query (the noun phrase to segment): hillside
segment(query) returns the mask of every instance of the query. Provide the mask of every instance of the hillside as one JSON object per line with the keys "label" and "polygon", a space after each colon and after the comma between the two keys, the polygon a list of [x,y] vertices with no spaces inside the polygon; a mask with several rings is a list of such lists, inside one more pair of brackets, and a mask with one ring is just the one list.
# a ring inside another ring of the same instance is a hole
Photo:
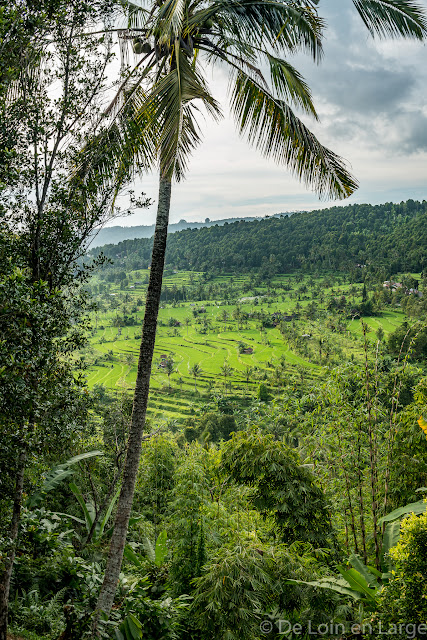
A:
{"label": "hillside", "polygon": [[[116,244],[125,240],[133,239],[150,238],[154,233],[155,224],[149,225],[127,226],[125,227],[117,225],[100,229],[94,236],[90,244],[91,248],[95,248],[107,244]],[[220,226],[244,220],[248,222],[253,221],[255,217],[247,217],[243,218],[234,218],[212,221],[207,217],[204,222],[189,222],[183,219],[176,223],[169,224],[169,233],[175,233],[187,229],[198,229],[217,225]],[[274,214],[274,218],[283,214]]]}
{"label": "hillside", "polygon": [[[333,269],[351,271],[361,264],[366,264],[386,277],[391,273],[402,271],[421,271],[424,266],[427,241],[427,202],[407,201],[399,204],[387,203],[380,205],[357,204],[283,216],[250,221],[244,220],[221,226],[215,224],[208,228],[190,229],[175,233],[169,237],[166,262],[170,267],[202,271],[248,271],[255,269],[263,275],[290,272],[298,268]],[[114,261],[116,265],[105,265],[104,270],[119,266],[126,270],[146,268],[150,260],[152,239],[133,239],[93,250],[89,253],[93,256],[101,252]]]}

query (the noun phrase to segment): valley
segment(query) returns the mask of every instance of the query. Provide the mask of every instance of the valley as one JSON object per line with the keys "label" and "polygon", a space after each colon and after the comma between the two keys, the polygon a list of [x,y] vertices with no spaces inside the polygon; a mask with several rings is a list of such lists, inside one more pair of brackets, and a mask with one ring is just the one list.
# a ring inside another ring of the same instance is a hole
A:
{"label": "valley", "polygon": [[[170,274],[164,280],[165,297],[185,286],[187,301],[165,300],[161,304],[151,380],[151,392],[148,414],[155,421],[182,420],[203,410],[203,406],[217,395],[227,395],[238,405],[247,405],[250,399],[255,399],[261,382],[265,384],[273,397],[279,397],[284,385],[295,384],[322,376],[322,371],[349,361],[360,362],[363,357],[363,333],[359,315],[331,309],[331,301],[344,299],[357,308],[363,298],[363,283],[351,284],[345,275],[328,274],[304,277],[301,273],[282,275],[256,287],[250,276],[230,274],[207,279],[206,273],[184,271]],[[96,275],[91,282],[91,290],[103,290],[102,294],[93,294],[97,310],[91,317],[92,327],[88,346],[81,354],[87,367],[86,376],[89,387],[103,386],[111,392],[132,392],[135,382],[146,286],[139,283],[147,278],[148,270],[127,273],[129,283],[125,289],[114,285],[107,286]],[[371,331],[367,336],[374,349],[380,327],[383,341],[404,321],[405,314],[397,308],[383,308],[377,315],[363,319]],[[209,289],[221,294],[215,300],[202,297]]]}

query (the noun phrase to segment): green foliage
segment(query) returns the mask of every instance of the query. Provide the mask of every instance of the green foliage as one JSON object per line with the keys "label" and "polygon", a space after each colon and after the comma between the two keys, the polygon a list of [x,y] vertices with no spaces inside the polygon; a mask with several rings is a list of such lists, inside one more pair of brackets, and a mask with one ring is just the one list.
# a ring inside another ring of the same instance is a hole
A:
{"label": "green foliage", "polygon": [[129,585],[124,585],[122,605],[120,611],[115,612],[121,616],[123,620],[115,631],[115,639],[120,640],[136,640],[140,638],[149,638],[153,640],[178,640],[182,618],[189,606],[189,599],[186,595],[174,599],[170,597],[155,600],[148,597],[149,583],[145,577]]}
{"label": "green foliage", "polygon": [[208,502],[209,495],[206,471],[202,463],[203,454],[194,443],[186,453],[185,457],[177,471],[172,499],[170,506],[173,524],[170,528],[170,537],[174,546],[174,551],[170,569],[170,586],[173,593],[179,595],[191,592],[191,580],[200,573],[200,559],[204,556],[203,515],[203,508]]}
{"label": "green foliage", "polygon": [[[421,485],[427,485],[427,443],[425,435],[419,424],[420,417],[426,412],[427,404],[426,378],[421,378],[418,382],[414,379],[415,385],[412,390],[412,400],[399,415],[399,426],[393,442],[393,463],[390,474],[390,507],[397,507],[402,504],[411,503],[417,498],[417,491]],[[407,395],[404,390],[403,396]]]}
{"label": "green foliage", "polygon": [[257,394],[257,398],[262,402],[266,402],[271,399],[271,395],[269,394],[267,386],[263,383],[261,383],[258,388]]}
{"label": "green foliage", "polygon": [[36,588],[28,592],[23,591],[18,595],[17,591],[15,597],[10,604],[10,620],[14,627],[20,627],[38,634],[48,634],[52,637],[57,637],[64,627],[63,602],[65,594],[65,589],[60,590],[43,599]]}
{"label": "green foliage", "polygon": [[236,428],[235,416],[227,413],[207,412],[198,420],[187,421],[191,423],[185,428],[184,433],[188,443],[198,439],[201,443],[214,442],[218,442],[223,439],[228,440],[231,434]]}
{"label": "green foliage", "polygon": [[348,561],[354,566],[349,569],[339,565],[337,568],[341,577],[330,576],[314,581],[308,581],[288,580],[289,584],[302,584],[319,589],[325,589],[333,591],[342,596],[350,597],[363,605],[366,610],[375,610],[377,605],[377,599],[382,587],[376,577],[382,577],[375,569],[365,566],[358,556],[352,555]]}
{"label": "green foliage", "polygon": [[104,516],[100,518],[92,501],[86,502],[81,491],[77,485],[72,482],[69,486],[76,499],[80,506],[83,519],[71,515],[67,516],[73,519],[73,520],[85,525],[87,535],[91,534],[91,539],[94,543],[98,541],[104,536],[102,535],[110,533],[104,530],[111,516],[120,492],[120,487],[112,497],[108,503],[105,510]]}
{"label": "green foliage", "polygon": [[[242,268],[260,272],[265,256],[274,256],[274,274],[287,273],[299,268],[324,270],[336,269],[351,273],[355,282],[360,282],[362,270],[354,265],[361,263],[367,264],[365,273],[375,273],[380,263],[384,281],[391,274],[409,270],[415,272],[423,270],[423,248],[427,242],[427,202],[408,201],[399,204],[391,202],[379,205],[356,204],[268,219],[255,221],[244,220],[221,226],[217,225],[194,231],[190,229],[171,234],[168,243],[166,261],[176,268],[209,271],[241,272]],[[149,263],[152,242],[148,239],[133,239],[91,250],[93,255],[98,255],[101,251],[114,260],[118,251],[128,270],[135,259]]]}
{"label": "green foliage", "polygon": [[421,324],[417,324],[410,326],[407,322],[403,322],[389,337],[388,342],[388,348],[392,354],[397,355],[402,351],[403,357],[408,353],[411,358],[418,360],[424,360],[427,355],[427,327]]}
{"label": "green foliage", "polygon": [[157,527],[165,513],[170,495],[173,488],[176,463],[176,447],[171,438],[166,435],[156,435],[153,439],[143,444],[142,455],[136,490],[135,507]]}
{"label": "green foliage", "polygon": [[70,556],[75,555],[72,545],[73,529],[69,527],[64,527],[64,521],[56,514],[41,508],[31,511],[24,509],[22,515],[17,556],[15,562],[13,579],[11,589],[12,594],[36,590],[40,596],[40,601],[44,601],[53,596],[55,592],[68,585],[68,565]]}
{"label": "green foliage", "polygon": [[[143,542],[144,550],[149,561],[153,563],[156,567],[160,567],[164,563],[168,553],[167,542],[167,534],[166,529],[159,533],[159,534],[155,543],[154,547],[150,540],[146,537]],[[125,557],[138,567],[142,567],[142,559],[135,553],[131,547],[127,546],[126,545],[124,553]]]}
{"label": "green foliage", "polygon": [[139,640],[143,637],[142,630],[142,626],[138,619],[130,612],[125,618],[123,622],[120,624],[119,628],[115,630],[115,636],[117,640]]}
{"label": "green foliage", "polygon": [[[134,606],[135,614],[139,623],[142,634],[140,637],[147,637],[153,640],[178,640],[182,626],[181,620],[189,605],[187,596],[182,596],[174,599],[170,598],[163,600],[153,600],[147,597],[145,599],[138,596],[132,604],[132,597],[127,605],[127,608]],[[131,640],[132,637],[125,636],[127,640]]]}
{"label": "green foliage", "polygon": [[311,470],[301,464],[297,453],[289,448],[283,441],[275,440],[274,435],[265,435],[256,428],[249,431],[243,431],[233,434],[233,438],[222,447],[222,468],[236,482],[254,487],[251,497],[252,504],[266,516],[271,515],[283,542],[303,541],[312,543],[315,547],[329,547],[333,538],[324,494],[316,484],[315,478]]}
{"label": "green foliage", "polygon": [[[393,624],[424,624],[427,619],[427,582],[425,578],[427,570],[427,514],[425,513],[419,516],[411,515],[402,522],[400,542],[390,552],[395,568],[389,582],[384,588],[379,599],[378,616],[383,628],[388,628]],[[398,634],[397,638],[406,637],[406,634]]]}
{"label": "green foliage", "polygon": [[34,493],[28,498],[25,506],[30,509],[33,509],[39,506],[43,499],[45,494],[55,489],[66,479],[71,476],[74,472],[70,467],[83,460],[93,458],[91,457],[102,455],[102,452],[98,451],[90,451],[73,457],[64,463],[57,465],[50,470],[45,476],[40,490]]}
{"label": "green foliage", "polygon": [[193,581],[195,585],[194,602],[191,610],[197,625],[205,637],[215,638],[219,640],[253,640],[254,637],[258,637],[260,620],[262,620],[262,612],[267,608],[269,592],[272,587],[271,565],[273,561],[270,555],[251,545],[239,545],[234,547],[222,547],[206,564],[202,575]]}
{"label": "green foliage", "polygon": [[408,514],[412,514],[419,515],[426,511],[427,505],[425,501],[422,500],[415,503],[412,503],[396,509],[380,519],[379,523],[386,522],[392,522],[399,519]]}

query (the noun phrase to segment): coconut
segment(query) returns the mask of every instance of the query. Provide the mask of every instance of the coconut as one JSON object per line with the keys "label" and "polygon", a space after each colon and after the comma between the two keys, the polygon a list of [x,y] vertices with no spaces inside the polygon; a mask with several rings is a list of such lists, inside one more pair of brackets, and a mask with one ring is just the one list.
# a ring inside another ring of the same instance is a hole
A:
{"label": "coconut", "polygon": [[144,42],[143,40],[139,38],[135,38],[133,41],[133,49],[134,53],[138,55],[143,54],[147,54],[151,52],[152,51],[152,47],[151,46],[148,42]]}

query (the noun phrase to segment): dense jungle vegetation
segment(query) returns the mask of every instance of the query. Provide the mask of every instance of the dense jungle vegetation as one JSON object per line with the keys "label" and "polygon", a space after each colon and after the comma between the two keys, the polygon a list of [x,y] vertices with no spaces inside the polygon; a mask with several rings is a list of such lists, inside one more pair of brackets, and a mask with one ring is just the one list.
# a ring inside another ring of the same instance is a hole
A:
{"label": "dense jungle vegetation", "polygon": [[[425,202],[350,207],[190,231],[171,236],[165,270],[164,263],[172,184],[184,175],[189,154],[200,141],[195,102],[216,118],[221,111],[206,82],[204,64],[219,62],[231,70],[231,107],[242,134],[265,155],[283,164],[322,197],[347,198],[358,186],[342,159],[321,144],[292,109],[316,116],[309,88],[286,58],[302,49],[316,61],[320,59],[325,26],[316,0],[204,0],[149,3],[149,9],[112,0],[13,0],[0,6],[0,583],[0,640],[248,640],[298,638],[423,638],[427,632],[427,477],[426,274],[423,259]],[[89,254],[88,247],[96,229],[151,202],[131,189],[135,177],[154,167],[159,170],[159,197],[154,240],[128,242]],[[372,34],[422,39],[427,35],[426,13],[411,0],[354,0],[352,8]],[[270,85],[255,64],[268,65]],[[115,53],[122,55],[118,73]],[[117,202],[130,203],[122,212]]]}
{"label": "dense jungle vegetation", "polygon": [[[281,637],[290,629],[289,638],[307,637],[317,628],[329,638],[352,637],[358,623],[365,624],[365,637],[375,637],[392,624],[406,624],[400,638],[423,620],[424,561],[427,527],[422,498],[427,479],[427,427],[421,416],[427,414],[425,297],[409,290],[427,291],[421,274],[395,275],[402,286],[394,292],[359,269],[357,283],[345,274],[297,272],[279,276],[242,275],[214,276],[201,272],[166,272],[159,321],[148,423],[115,608],[104,635],[120,638],[244,638]],[[34,440],[12,583],[11,627],[25,638],[84,637],[102,578],[103,560],[111,531],[132,407],[130,392],[135,382],[139,316],[146,293],[148,270],[138,270],[109,283],[108,276],[124,269],[116,264],[96,272],[84,286],[93,306],[78,353],[69,361],[83,384],[78,413],[48,430],[49,441]],[[3,487],[13,495],[13,473],[8,490],[3,476]],[[5,514],[8,502],[6,491],[1,506]],[[417,514],[399,524],[412,510]]]}
{"label": "dense jungle vegetation", "polygon": [[[246,271],[255,270],[264,274],[284,273],[297,269],[337,269],[350,273],[355,270],[357,264],[364,264],[378,273],[385,281],[391,273],[423,270],[426,260],[427,202],[409,200],[400,204],[388,203],[381,205],[357,204],[310,212],[304,212],[278,218],[239,222],[197,230],[186,230],[175,233],[169,238],[166,256],[167,265],[179,269],[190,269],[198,271]],[[91,254],[96,255],[102,251],[106,256],[115,259],[119,256],[127,271],[147,267],[150,262],[152,241],[147,238],[122,241],[117,245],[108,245],[92,250]]]}

